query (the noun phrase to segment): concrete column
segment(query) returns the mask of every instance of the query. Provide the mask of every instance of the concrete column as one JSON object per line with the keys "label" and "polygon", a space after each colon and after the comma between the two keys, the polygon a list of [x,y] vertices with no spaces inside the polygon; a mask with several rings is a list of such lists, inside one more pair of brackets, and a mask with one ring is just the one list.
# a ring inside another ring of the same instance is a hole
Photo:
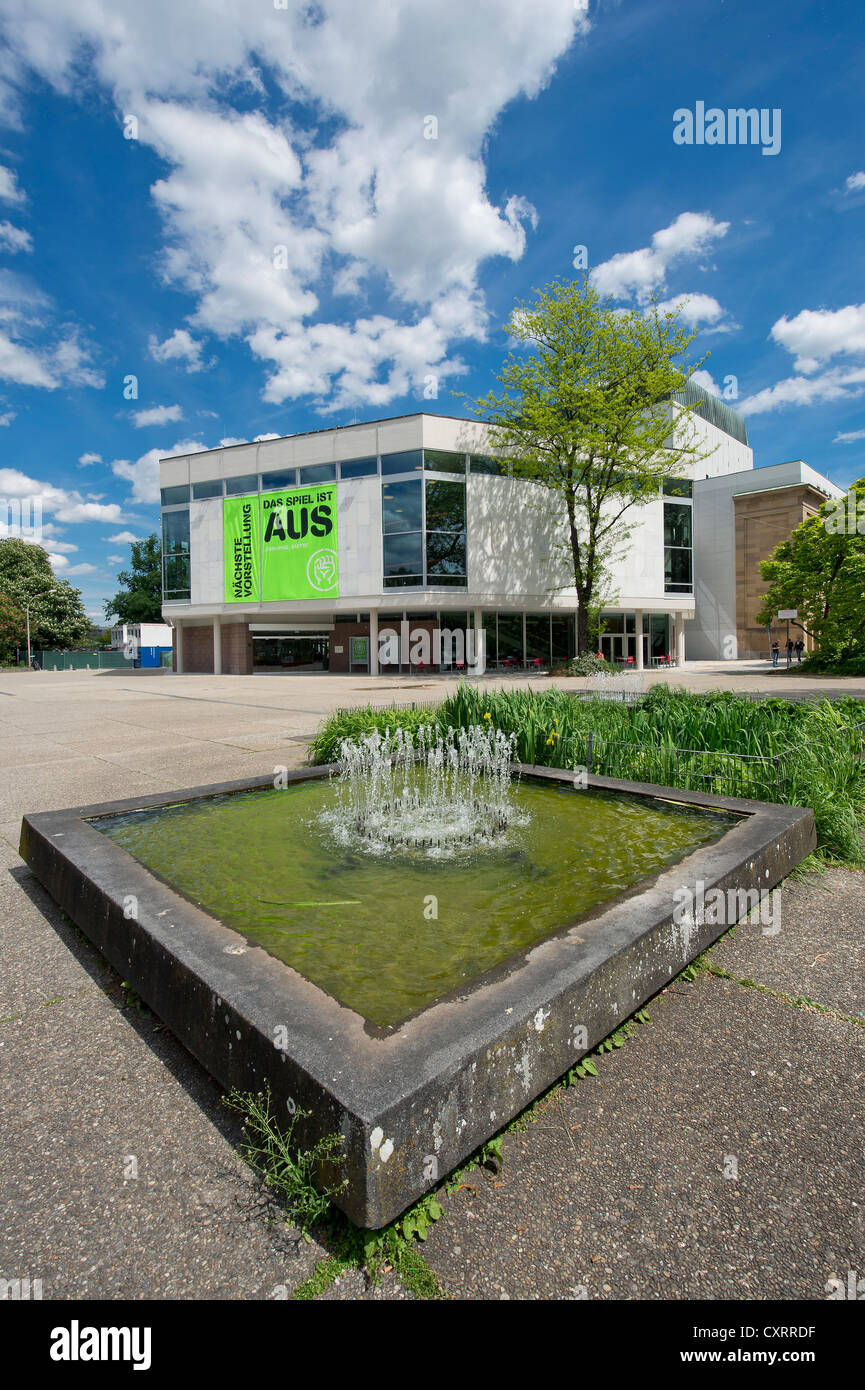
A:
{"label": "concrete column", "polygon": [[175,674],[183,674],[183,631],[182,622],[178,619],[174,619],[174,625],[176,636],[176,651]]}
{"label": "concrete column", "polygon": [[373,609],[370,613],[369,659],[370,676],[379,674],[378,660],[378,611]]}
{"label": "concrete column", "polygon": [[221,621],[221,615],[214,615],[213,620],[213,670],[215,675],[222,675],[222,670]]}
{"label": "concrete column", "polygon": [[684,615],[681,613],[676,613],[675,618],[675,640],[676,660],[678,666],[683,666],[685,661],[685,642]]}
{"label": "concrete column", "polygon": [[636,643],[635,664],[636,670],[644,670],[643,639],[643,610],[636,610],[635,615],[635,627]]}

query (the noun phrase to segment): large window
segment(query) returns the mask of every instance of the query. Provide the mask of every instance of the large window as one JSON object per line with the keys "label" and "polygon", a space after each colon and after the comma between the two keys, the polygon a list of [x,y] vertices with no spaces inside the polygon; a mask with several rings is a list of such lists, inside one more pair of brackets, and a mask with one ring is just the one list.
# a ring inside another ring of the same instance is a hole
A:
{"label": "large window", "polygon": [[426,581],[428,585],[465,587],[467,582],[465,499],[465,485],[463,481],[443,481],[426,479]]}
{"label": "large window", "polygon": [[507,470],[503,461],[492,456],[480,455],[470,455],[470,469],[473,474],[500,475],[506,474]]}
{"label": "large window", "polygon": [[192,488],[192,494],[193,500],[204,500],[222,496],[223,490],[222,479],[209,480],[193,483]]}
{"label": "large window", "polygon": [[464,474],[466,470],[466,458],[464,454],[449,451],[424,449],[424,467],[428,471]]}
{"label": "large window", "polygon": [[693,589],[692,535],[692,507],[686,503],[668,502],[664,504],[664,546],[665,592],[691,593]]}
{"label": "large window", "polygon": [[190,559],[189,552],[190,524],[188,507],[162,512],[163,598],[168,602],[190,601]]}
{"label": "large window", "polygon": [[395,475],[415,471],[421,471],[423,465],[422,450],[418,449],[382,455],[381,460],[381,471],[383,475]]}
{"label": "large window", "polygon": [[382,482],[383,580],[385,588],[408,587],[466,587],[466,550],[465,483],[457,480],[405,478]]}
{"label": "large window", "polygon": [[383,562],[383,579],[385,588],[421,586],[423,582],[423,500],[421,479],[383,482],[382,489]]}

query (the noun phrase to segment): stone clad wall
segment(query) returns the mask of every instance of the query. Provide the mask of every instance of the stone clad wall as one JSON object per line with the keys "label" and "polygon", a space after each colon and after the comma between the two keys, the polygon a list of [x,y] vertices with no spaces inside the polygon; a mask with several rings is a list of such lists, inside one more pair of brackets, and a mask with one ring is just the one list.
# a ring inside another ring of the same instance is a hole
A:
{"label": "stone clad wall", "polygon": [[228,623],[223,622],[221,631],[222,639],[222,666],[223,674],[236,675],[253,674],[253,642],[248,623],[244,622]]}
{"label": "stone clad wall", "polygon": [[[253,674],[253,647],[248,622],[223,623],[221,630],[222,674],[235,675]],[[183,625],[183,674],[212,674],[214,670],[213,635],[212,623],[208,622],[201,625]],[[173,637],[173,668],[177,669],[176,632]]]}
{"label": "stone clad wall", "polygon": [[[738,656],[745,657],[769,652],[770,640],[765,627],[758,626],[755,620],[768,587],[760,573],[760,561],[770,558],[775,548],[790,537],[793,530],[810,516],[815,514],[825,499],[807,484],[734,497],[735,522],[736,609]],[[783,645],[786,638],[786,623],[780,623],[773,634]],[[791,622],[790,630],[793,641],[804,634]],[[814,644],[805,636],[806,651]]]}

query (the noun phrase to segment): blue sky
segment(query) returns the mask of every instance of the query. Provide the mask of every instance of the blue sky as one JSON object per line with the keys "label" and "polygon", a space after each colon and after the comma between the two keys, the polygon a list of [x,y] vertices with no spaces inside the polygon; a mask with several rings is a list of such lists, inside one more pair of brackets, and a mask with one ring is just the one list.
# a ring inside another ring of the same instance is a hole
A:
{"label": "blue sky", "polygon": [[[572,270],[575,246],[585,246],[599,286],[623,306],[690,296],[685,312],[701,329],[692,351],[711,354],[700,378],[746,414],[757,467],[800,457],[842,486],[865,473],[865,146],[862,103],[865,24],[857,7],[837,3],[613,0],[436,0],[147,0],[2,0],[0,64],[0,497],[40,496],[56,572],[80,587],[95,619],[128,557],[128,540],[157,528],[159,454],[421,410],[464,413],[451,391],[485,394],[508,346],[502,328],[515,301]],[[674,112],[710,108],[780,111],[780,150],[764,155],[760,144],[674,142]],[[124,399],[124,379],[137,377],[138,398]],[[438,379],[438,399],[423,399],[429,376]]]}

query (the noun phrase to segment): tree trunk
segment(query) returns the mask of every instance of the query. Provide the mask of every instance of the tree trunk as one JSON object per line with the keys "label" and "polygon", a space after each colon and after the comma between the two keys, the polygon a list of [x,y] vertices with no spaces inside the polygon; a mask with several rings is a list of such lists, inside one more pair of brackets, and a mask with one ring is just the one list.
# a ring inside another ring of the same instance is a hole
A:
{"label": "tree trunk", "polygon": [[589,622],[589,615],[588,608],[581,595],[579,596],[576,620],[576,656],[584,655],[588,650]]}

